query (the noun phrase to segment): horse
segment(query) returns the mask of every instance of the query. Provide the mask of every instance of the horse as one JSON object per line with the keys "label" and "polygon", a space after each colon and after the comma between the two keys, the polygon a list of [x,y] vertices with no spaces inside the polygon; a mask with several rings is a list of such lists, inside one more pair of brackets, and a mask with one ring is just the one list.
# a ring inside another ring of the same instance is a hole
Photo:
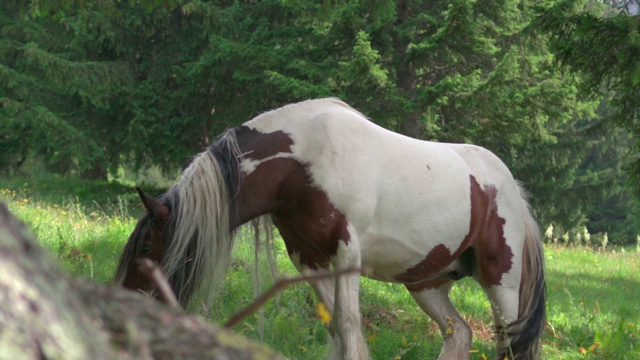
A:
{"label": "horse", "polygon": [[351,268],[363,270],[312,282],[314,292],[333,317],[328,327],[331,359],[369,359],[359,308],[360,276],[404,285],[420,308],[438,324],[444,340],[438,359],[469,359],[472,334],[470,326],[455,309],[448,295],[455,280],[470,276],[479,283],[489,299],[494,314],[497,359],[537,359],[545,320],[546,292],[543,251],[539,230],[530,208],[525,190],[497,155],[476,145],[431,142],[414,139],[380,127],[338,98],[305,100],[266,112],[239,126],[224,131],[210,147],[194,157],[175,185],[157,199],[137,189],[147,213],[140,218],[121,255],[114,281],[127,288],[151,291],[154,287],[135,265],[137,259],[146,257],[159,262],[180,303],[186,306],[196,293],[207,296],[215,292],[228,266],[235,230],[253,219],[270,219],[279,232],[292,262],[301,273],[312,274]]}

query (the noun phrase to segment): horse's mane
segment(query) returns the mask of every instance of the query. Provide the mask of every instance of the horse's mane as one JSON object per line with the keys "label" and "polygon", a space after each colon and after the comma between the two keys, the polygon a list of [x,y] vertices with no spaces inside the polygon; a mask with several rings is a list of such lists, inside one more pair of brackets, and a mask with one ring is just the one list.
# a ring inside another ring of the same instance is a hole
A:
{"label": "horse's mane", "polygon": [[[240,153],[237,143],[234,130],[232,129],[221,135],[213,145],[195,157],[191,163],[183,172],[179,181],[165,194],[164,199],[171,204],[172,212],[165,234],[166,244],[162,267],[169,278],[180,303],[184,306],[197,291],[208,301],[216,293],[226,270],[228,264],[234,236],[230,225],[235,212],[233,201],[239,182],[238,164]],[[201,286],[204,279],[212,282]]]}

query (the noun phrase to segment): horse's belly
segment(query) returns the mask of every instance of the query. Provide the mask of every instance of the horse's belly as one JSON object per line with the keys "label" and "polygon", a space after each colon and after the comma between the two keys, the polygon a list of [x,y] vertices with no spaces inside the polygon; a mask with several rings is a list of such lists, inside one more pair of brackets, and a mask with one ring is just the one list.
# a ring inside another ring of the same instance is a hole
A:
{"label": "horse's belly", "polygon": [[[361,243],[362,269],[364,275],[370,278],[382,281],[393,282],[403,282],[397,277],[407,272],[407,270],[424,261],[434,248],[443,245],[448,248],[453,248],[452,253],[461,245],[464,235],[460,236],[458,242],[451,239],[445,239],[426,236],[422,239],[411,241],[396,239],[391,237],[369,236],[364,236]],[[427,280],[432,277],[439,277],[442,273],[454,259],[448,259],[443,262],[436,262],[430,269],[425,269],[424,276],[421,280]]]}
{"label": "horse's belly", "polygon": [[418,253],[406,244],[395,239],[387,238],[364,238],[363,243],[362,254],[362,269],[363,275],[377,280],[395,282],[394,276],[401,273],[406,270],[408,264],[414,257],[418,257]]}

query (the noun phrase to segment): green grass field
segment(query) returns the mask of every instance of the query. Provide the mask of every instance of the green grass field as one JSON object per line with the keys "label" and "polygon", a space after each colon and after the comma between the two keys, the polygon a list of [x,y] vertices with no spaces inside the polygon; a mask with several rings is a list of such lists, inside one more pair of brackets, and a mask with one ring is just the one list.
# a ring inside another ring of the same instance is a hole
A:
{"label": "green grass field", "polygon": [[[548,301],[548,325],[543,340],[543,359],[640,359],[640,252],[636,248],[597,250],[580,247],[546,246]],[[101,283],[109,283],[124,244],[141,210],[134,190],[122,185],[49,178],[40,180],[0,179],[0,200],[6,202],[13,213],[28,224],[41,243],[72,274]],[[416,306],[403,286],[378,282],[364,279],[361,291],[361,308],[366,324],[366,335],[374,359],[436,359],[442,342],[438,328]],[[326,332],[317,315],[316,302],[310,287],[304,283],[288,288],[264,307],[262,316],[254,315],[234,328],[237,332],[265,342],[292,359],[322,359],[325,352]],[[246,234],[240,233],[232,260],[219,297],[207,310],[211,321],[222,324],[235,313],[252,302],[254,295],[252,276],[253,262],[253,245]],[[495,358],[491,329],[492,317],[489,304],[479,286],[470,279],[463,279],[453,288],[452,297],[458,309],[474,328],[472,359]],[[288,260],[283,244],[279,242],[275,248],[281,276],[295,276],[296,272]],[[271,281],[263,258],[261,284],[264,291]]]}

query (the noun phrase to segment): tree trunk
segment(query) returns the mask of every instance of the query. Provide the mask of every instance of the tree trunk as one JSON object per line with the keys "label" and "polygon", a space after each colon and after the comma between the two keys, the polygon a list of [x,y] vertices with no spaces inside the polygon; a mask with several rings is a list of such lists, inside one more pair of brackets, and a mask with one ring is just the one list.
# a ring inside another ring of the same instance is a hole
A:
{"label": "tree trunk", "polygon": [[214,326],[196,317],[185,315],[145,296],[119,288],[95,284],[72,278],[40,247],[27,230],[25,225],[12,216],[5,205],[0,202],[0,291],[0,359],[225,359],[282,359],[283,357],[265,346]]}
{"label": "tree trunk", "polygon": [[107,180],[108,176],[107,171],[103,163],[98,162],[92,165],[92,167],[83,171],[80,177],[83,179],[92,180]]}
{"label": "tree trunk", "polygon": [[[405,109],[405,115],[401,121],[399,131],[403,134],[411,137],[421,139],[424,132],[425,126],[421,120],[421,113],[417,101],[417,78],[414,66],[410,59],[407,59],[406,53],[409,45],[408,40],[403,37],[397,31],[394,35],[395,52],[396,62],[397,86],[400,93],[404,98],[410,101],[411,105],[411,109]],[[411,12],[410,5],[406,0],[396,2],[397,20],[395,26],[400,27],[412,16]]]}

